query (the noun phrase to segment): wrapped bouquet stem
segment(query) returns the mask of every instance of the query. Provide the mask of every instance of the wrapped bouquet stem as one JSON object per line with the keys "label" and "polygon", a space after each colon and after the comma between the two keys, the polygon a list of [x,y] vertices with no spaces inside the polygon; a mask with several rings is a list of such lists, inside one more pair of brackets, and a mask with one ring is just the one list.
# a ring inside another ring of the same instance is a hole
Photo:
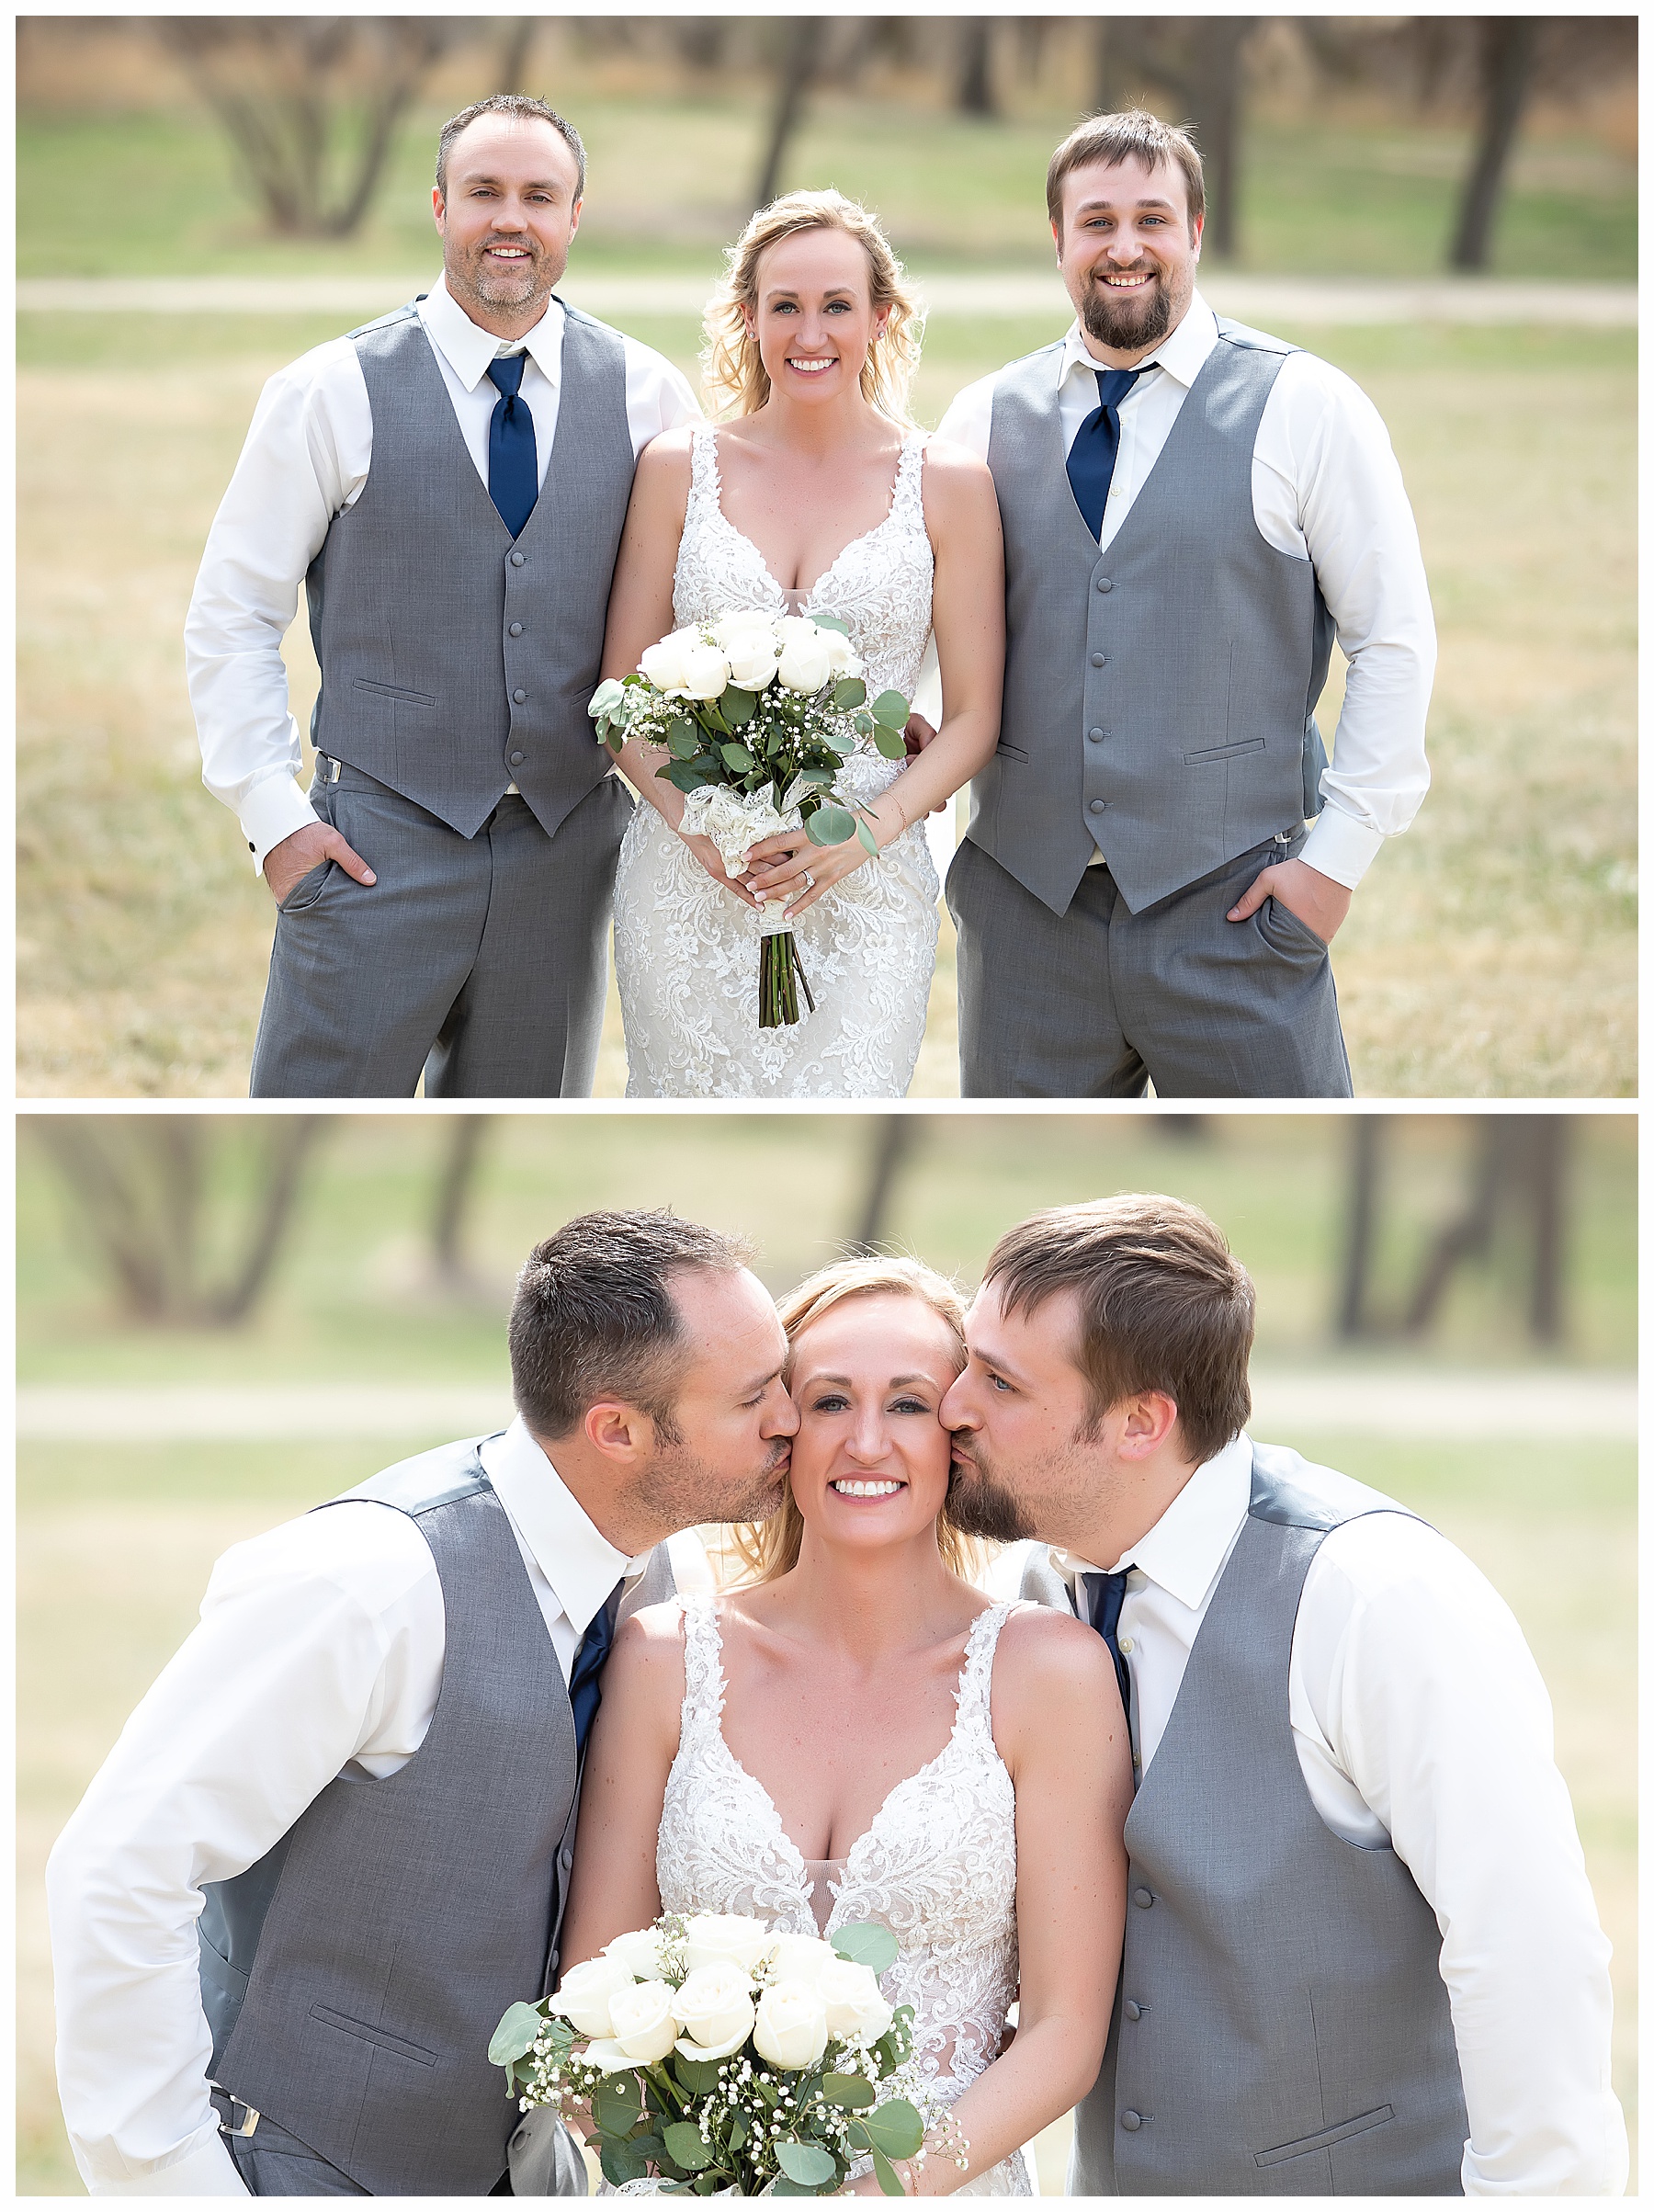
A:
{"label": "wrapped bouquet stem", "polygon": [[[812,618],[740,612],[706,628],[678,631],[644,652],[636,673],[601,684],[587,708],[600,741],[617,755],[629,739],[666,754],[660,773],[687,796],[681,834],[709,837],[732,877],[746,873],[748,852],[765,838],[798,828],[817,846],[838,845],[855,835],[869,855],[878,852],[865,810],[840,790],[843,762],[866,741],[887,759],[904,761],[909,701],[891,689],[868,705],[862,670],[843,624],[831,617]],[[758,1022],[763,1028],[798,1023],[799,988],[811,1013],[814,1003],[780,902],[759,912]]]}

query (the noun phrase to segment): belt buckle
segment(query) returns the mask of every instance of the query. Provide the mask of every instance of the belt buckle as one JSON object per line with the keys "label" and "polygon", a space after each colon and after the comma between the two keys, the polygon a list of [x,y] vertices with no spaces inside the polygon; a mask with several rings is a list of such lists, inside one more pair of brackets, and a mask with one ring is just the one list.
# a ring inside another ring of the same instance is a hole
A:
{"label": "belt buckle", "polygon": [[[220,2122],[221,2133],[233,2135],[239,2138],[251,2138],[255,2133],[261,2117],[260,2112],[224,2092],[231,2114],[230,2120]],[[232,2125],[233,2111],[239,2104],[245,2116],[239,2127]]]}

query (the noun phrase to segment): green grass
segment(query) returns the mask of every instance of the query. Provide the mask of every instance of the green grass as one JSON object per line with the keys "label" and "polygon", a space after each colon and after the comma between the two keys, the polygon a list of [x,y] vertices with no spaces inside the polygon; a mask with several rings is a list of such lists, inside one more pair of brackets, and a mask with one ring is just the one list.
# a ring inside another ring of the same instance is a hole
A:
{"label": "green grass", "polygon": [[[273,1290],[249,1330],[161,1333],[124,1322],[91,1257],[85,1229],[24,1121],[18,1179],[18,1375],[25,1383],[504,1378],[503,1322],[512,1276],[530,1242],[587,1208],[662,1204],[756,1239],[764,1278],[779,1290],[833,1255],[855,1231],[878,1117],[661,1113],[503,1117],[485,1140],[468,1242],[481,1291],[471,1303],[437,1296],[430,1287],[427,1228],[446,1129],[413,1118],[339,1117],[316,1152]],[[1276,1362],[1325,1359],[1331,1345],[1348,1172],[1349,1123],[1336,1115],[1212,1117],[1196,1137],[1179,1140],[1152,1114],[1039,1117],[987,1113],[927,1120],[897,1183],[887,1235],[971,1283],[1002,1231],[1039,1208],[1130,1188],[1166,1189],[1208,1209],[1260,1284],[1260,1357]],[[1635,1362],[1635,1123],[1627,1117],[1585,1117],[1573,1125],[1568,1360],[1623,1369]],[[1427,1237],[1461,1205],[1470,1130],[1456,1117],[1404,1117],[1391,1124],[1379,1298],[1392,1310],[1416,1273]],[[1489,1267],[1458,1277],[1435,1335],[1406,1356],[1443,1363],[1528,1364],[1534,1356],[1521,1333],[1523,1247],[1510,1228]],[[244,1121],[223,1145],[214,1212],[232,1221],[255,1171],[253,1138]]]}
{"label": "green grass", "polygon": [[[435,260],[428,210],[432,150],[444,109],[426,105],[405,120],[373,214],[357,237],[335,244],[267,239],[237,185],[228,146],[214,125],[199,112],[74,115],[23,112],[17,126],[19,276],[277,273],[421,267]],[[1042,179],[1051,148],[1075,118],[1058,108],[989,124],[886,98],[823,94],[811,103],[783,180],[788,187],[834,184],[878,207],[903,255],[928,266],[1047,261]],[[1468,132],[1456,127],[1259,118],[1246,132],[1240,267],[1325,275],[1420,276],[1441,270],[1469,152]],[[718,250],[744,219],[743,191],[755,167],[767,103],[754,85],[716,96],[645,93],[628,98],[572,84],[566,97],[586,138],[592,164],[580,253],[592,266],[716,269]],[[1544,278],[1561,265],[1573,281],[1636,277],[1636,164],[1582,131],[1521,146],[1495,239],[1494,273]]]}

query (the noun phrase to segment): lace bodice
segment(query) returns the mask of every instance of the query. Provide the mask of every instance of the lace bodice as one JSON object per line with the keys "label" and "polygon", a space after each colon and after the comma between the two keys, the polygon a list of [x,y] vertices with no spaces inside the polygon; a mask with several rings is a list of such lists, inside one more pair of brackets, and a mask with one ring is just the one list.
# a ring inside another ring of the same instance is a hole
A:
{"label": "lace bodice", "polygon": [[[990,1689],[994,1651],[1009,1605],[984,1610],[971,1628],[957,1688],[956,1724],[945,1748],[919,1772],[897,1784],[844,1858],[824,1933],[860,1921],[881,1921],[897,1936],[901,1951],[880,1982],[890,2003],[914,2005],[914,2053],[900,2079],[900,2092],[935,2110],[953,2102],[995,2057],[1016,1986],[1014,1792],[991,1732]],[[734,1758],[721,1731],[724,1684],[716,1599],[683,1597],[685,1684],[679,1748],[669,1775],[659,1832],[656,1871],[663,1911],[753,1913],[789,1932],[818,1934],[810,1875],[765,1787]]]}
{"label": "lace bodice", "polygon": [[[629,1096],[902,1097],[912,1080],[925,1027],[937,934],[939,888],[923,817],[799,915],[794,935],[818,1009],[793,1028],[761,1030],[756,1024],[757,918],[717,885],[653,808],[637,807],[622,845],[615,891],[615,961],[626,1036]],[[903,447],[886,518],[845,546],[800,602],[799,612],[841,618],[863,663],[870,698],[892,687],[912,699],[931,626],[934,562],[923,510],[923,436],[914,434]],[[685,627],[744,608],[789,612],[789,596],[721,508],[716,433],[705,426],[693,433],[690,490],[674,578],[674,622]],[[845,797],[867,806],[906,772],[864,740],[844,762],[837,781]]]}

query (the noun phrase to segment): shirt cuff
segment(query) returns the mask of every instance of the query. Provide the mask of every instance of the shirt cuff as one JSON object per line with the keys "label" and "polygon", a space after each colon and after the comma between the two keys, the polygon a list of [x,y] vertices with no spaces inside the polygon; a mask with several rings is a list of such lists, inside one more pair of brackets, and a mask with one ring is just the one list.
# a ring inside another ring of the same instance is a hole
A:
{"label": "shirt cuff", "polygon": [[300,785],[293,778],[277,776],[257,783],[245,794],[238,815],[250,849],[255,873],[262,872],[265,858],[270,849],[299,830],[314,824],[318,818]]}
{"label": "shirt cuff", "polygon": [[1354,891],[1385,842],[1384,834],[1357,821],[1328,800],[1297,856],[1301,861]]}
{"label": "shirt cuff", "polygon": [[91,2178],[87,2184],[90,2195],[239,2196],[249,2193],[237,2170],[215,2122],[190,2138],[182,2150],[170,2161],[141,2173],[130,2173],[122,2179]]}

